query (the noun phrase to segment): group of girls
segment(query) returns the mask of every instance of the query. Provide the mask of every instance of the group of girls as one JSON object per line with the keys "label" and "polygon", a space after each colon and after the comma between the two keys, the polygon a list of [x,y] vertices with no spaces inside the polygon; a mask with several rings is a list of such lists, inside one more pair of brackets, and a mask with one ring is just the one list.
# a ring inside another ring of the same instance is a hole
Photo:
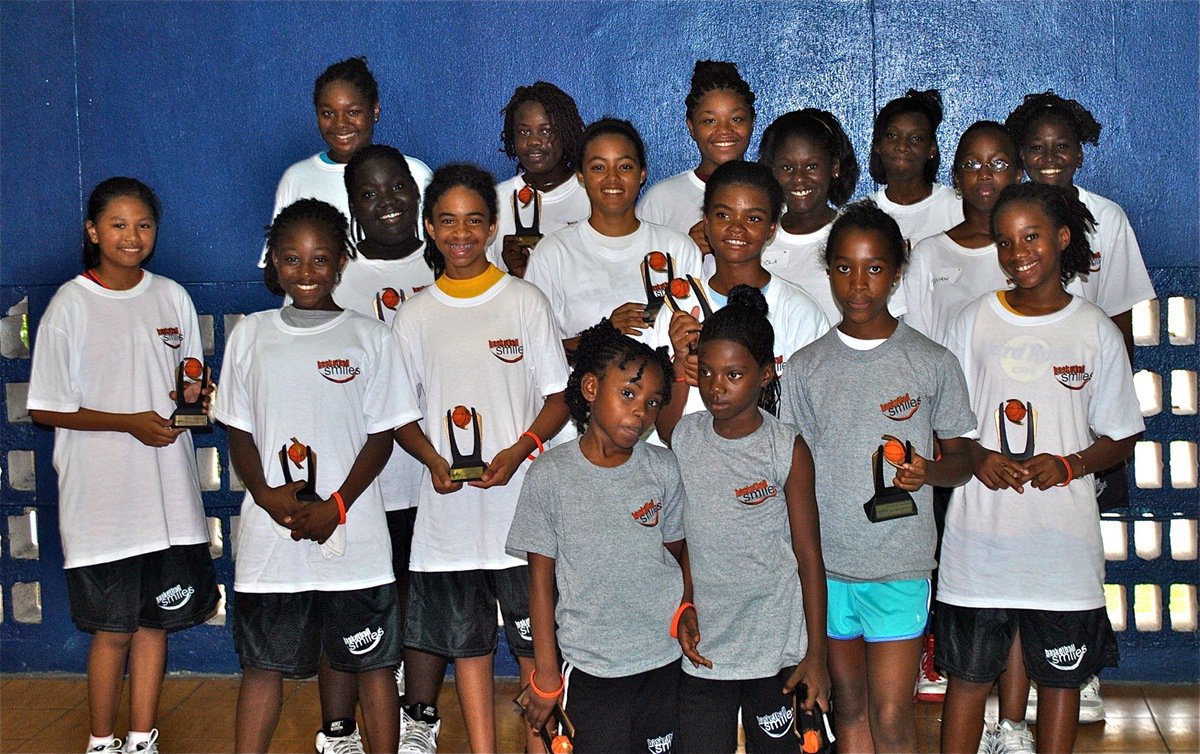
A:
{"label": "group of girls", "polygon": [[[1100,128],[1082,106],[1049,93],[1027,97],[1004,124],[982,121],[964,132],[951,167],[957,193],[935,183],[941,103],[936,92],[912,92],[884,106],[875,125],[869,169],[883,190],[846,208],[860,171],[846,131],[830,112],[809,108],[781,116],[765,129],[757,163],[744,162],[755,120],[754,94],[731,63],[697,62],[685,122],[702,156],[697,167],[642,193],[647,152],[633,124],[609,117],[585,126],[571,97],[545,81],[518,88],[503,110],[503,149],[520,167],[507,182],[465,163],[429,169],[390,146],[371,144],[381,102],[362,58],[331,65],[313,89],[318,126],[328,148],[285,173],[266,240],[264,279],[286,305],[246,317],[228,336],[218,393],[179,382],[226,427],[232,464],[244,486],[232,607],[235,645],[243,667],[234,749],[265,751],[280,715],[283,677],[319,675],[322,715],[317,752],[437,751],[439,689],[451,661],[471,750],[496,751],[493,675],[497,604],[521,673],[529,752],[561,704],[580,751],[733,751],[741,724],[749,751],[796,751],[798,719],[835,702],[840,751],[915,751],[912,699],[936,566],[933,487],[956,488],[946,518],[936,618],[938,664],[949,676],[942,750],[999,749],[1022,724],[1029,677],[1038,682],[1042,750],[1072,748],[1082,682],[1116,658],[1105,607],[1094,473],[1122,462],[1141,428],[1126,349],[1129,307],[1153,293],[1121,209],[1074,186],[1073,175]],[[89,668],[91,751],[121,751],[113,730],[127,656],[131,679],[129,751],[157,751],[155,717],[168,633],[206,620],[217,600],[189,434],[167,421],[181,358],[203,358],[195,312],[181,287],[141,268],[154,249],[159,203],[141,182],[117,177],[97,185],[88,204],[83,274],[63,286],[39,323],[29,404],[34,420],[57,428],[55,457],[72,619],[93,637]],[[983,734],[983,700],[1000,677],[1005,728]],[[863,515],[880,495],[912,496],[915,516]],[[117,451],[138,462],[87,472]],[[140,526],[123,525],[132,504]]]}

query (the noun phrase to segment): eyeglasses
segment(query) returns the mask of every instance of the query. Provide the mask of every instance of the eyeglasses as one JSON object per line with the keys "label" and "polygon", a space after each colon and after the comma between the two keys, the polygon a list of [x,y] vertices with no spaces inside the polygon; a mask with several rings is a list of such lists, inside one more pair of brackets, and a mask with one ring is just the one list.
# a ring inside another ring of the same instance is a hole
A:
{"label": "eyeglasses", "polygon": [[1011,163],[1005,160],[998,158],[985,163],[972,159],[966,160],[959,164],[959,169],[966,172],[977,172],[986,167],[993,173],[999,173],[1007,171],[1011,167]]}

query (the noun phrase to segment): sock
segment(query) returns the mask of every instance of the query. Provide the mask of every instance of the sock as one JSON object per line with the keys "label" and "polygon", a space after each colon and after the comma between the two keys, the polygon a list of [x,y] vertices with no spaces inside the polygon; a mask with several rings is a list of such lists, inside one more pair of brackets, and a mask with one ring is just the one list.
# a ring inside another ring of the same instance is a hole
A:
{"label": "sock", "polygon": [[91,735],[90,734],[87,748],[90,751],[98,748],[103,749],[109,746],[116,738],[112,735],[99,737]]}
{"label": "sock", "polygon": [[336,738],[348,736],[354,733],[356,729],[356,722],[354,718],[343,718],[330,721],[325,724],[323,729],[327,736]]}
{"label": "sock", "polygon": [[152,734],[148,731],[146,732],[128,731],[126,742],[126,747],[131,750],[135,749],[139,744],[149,742]]}

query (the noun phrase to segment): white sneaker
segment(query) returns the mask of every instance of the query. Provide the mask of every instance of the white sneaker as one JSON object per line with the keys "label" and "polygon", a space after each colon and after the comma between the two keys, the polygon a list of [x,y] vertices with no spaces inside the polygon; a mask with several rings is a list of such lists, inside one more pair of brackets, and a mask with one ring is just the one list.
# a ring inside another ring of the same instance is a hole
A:
{"label": "white sneaker", "polygon": [[985,722],[979,746],[977,750],[977,754],[993,754],[995,748],[996,738],[996,729]]}
{"label": "white sneaker", "polygon": [[437,716],[436,709],[430,705],[419,705],[412,705],[418,709],[418,714],[416,718],[409,714],[409,708],[400,708],[400,725],[402,732],[398,749],[399,754],[436,754],[437,748],[437,737],[440,731],[441,721]]}
{"label": "white sneaker", "polygon": [[317,731],[315,742],[315,749],[318,754],[365,754],[359,731],[356,729],[349,734],[342,736],[328,736],[322,731]]}
{"label": "white sneaker", "polygon": [[124,751],[122,742],[119,738],[115,738],[106,745],[100,745],[87,749],[87,754],[90,754],[98,752],[107,753],[115,753]]}
{"label": "white sneaker", "polygon": [[405,685],[404,666],[402,661],[401,663],[397,668],[395,672],[395,678],[398,691],[398,697],[403,700],[405,696]]}
{"label": "white sneaker", "polygon": [[992,754],[1035,754],[1034,740],[1026,722],[1015,724],[1008,720],[1003,720],[996,726],[991,750]]}
{"label": "white sneaker", "polygon": [[1081,724],[1100,722],[1105,719],[1105,712],[1104,703],[1100,693],[1100,685],[1098,677],[1093,674],[1081,688],[1079,722]]}
{"label": "white sneaker", "polygon": [[155,728],[150,731],[150,738],[135,745],[134,745],[127,739],[124,749],[124,754],[159,754],[159,750],[157,743],[159,736],[159,731]]}
{"label": "white sneaker", "polygon": [[927,634],[924,641],[916,690],[916,700],[924,702],[944,702],[947,686],[947,678],[937,670],[934,659],[934,652],[935,638],[933,634]]}

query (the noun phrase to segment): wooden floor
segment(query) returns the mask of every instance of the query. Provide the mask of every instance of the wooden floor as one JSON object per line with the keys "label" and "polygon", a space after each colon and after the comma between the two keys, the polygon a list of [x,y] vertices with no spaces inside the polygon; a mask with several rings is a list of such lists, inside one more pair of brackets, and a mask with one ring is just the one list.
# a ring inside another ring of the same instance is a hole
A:
{"label": "wooden floor", "polygon": [[[1200,692],[1196,686],[1146,686],[1105,683],[1102,688],[1108,717],[1104,722],[1080,727],[1076,752],[1124,752],[1129,754],[1200,751],[1199,720]],[[88,733],[85,681],[79,676],[30,676],[0,675],[0,752],[80,752],[86,744]],[[164,754],[182,754],[188,752],[226,752],[232,749],[234,708],[239,681],[238,677],[170,676],[165,683],[159,715],[160,744]],[[284,710],[271,747],[272,752],[312,753],[314,733],[320,723],[316,682],[287,682]],[[524,733],[511,701],[516,691],[515,681],[497,681],[496,694],[501,752],[521,752]],[[452,682],[447,684],[439,704],[444,720],[438,748],[443,754],[468,750]],[[937,752],[941,705],[917,703],[918,751]],[[118,722],[118,735],[125,734],[125,719]]]}

